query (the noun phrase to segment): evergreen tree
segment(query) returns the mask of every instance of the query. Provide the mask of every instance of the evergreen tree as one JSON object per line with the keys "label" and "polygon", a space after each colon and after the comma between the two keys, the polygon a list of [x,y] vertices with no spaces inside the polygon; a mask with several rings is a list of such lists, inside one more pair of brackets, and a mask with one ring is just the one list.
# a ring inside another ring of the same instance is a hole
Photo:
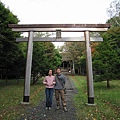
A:
{"label": "evergreen tree", "polygon": [[19,48],[18,43],[15,42],[16,37],[20,37],[20,34],[18,33],[13,32],[9,27],[8,29],[8,24],[17,24],[19,21],[17,17],[18,16],[15,16],[7,7],[6,9],[4,5],[1,1],[0,3],[0,64],[1,62],[0,66],[1,78],[8,77],[12,74],[16,75],[17,64],[19,59]]}
{"label": "evergreen tree", "polygon": [[93,61],[93,67],[97,74],[101,74],[100,75],[95,77],[96,82],[97,81],[100,81],[107,80],[107,87],[110,87],[109,81],[115,79],[120,79],[120,75],[119,73],[120,69],[119,65],[120,67],[120,28],[115,28],[108,30],[108,32],[104,34],[103,35],[104,41],[96,47],[96,50],[94,54]]}

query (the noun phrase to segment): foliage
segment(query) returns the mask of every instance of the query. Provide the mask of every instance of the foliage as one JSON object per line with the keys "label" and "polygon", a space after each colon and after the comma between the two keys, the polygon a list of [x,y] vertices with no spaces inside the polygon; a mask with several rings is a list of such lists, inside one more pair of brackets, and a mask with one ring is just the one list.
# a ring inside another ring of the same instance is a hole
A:
{"label": "foliage", "polygon": [[[115,16],[115,17],[108,19],[106,23],[110,23],[111,24],[111,28],[118,27],[119,27],[118,23],[120,23],[120,18]],[[117,21],[117,22],[116,23],[116,21]]]}
{"label": "foliage", "polygon": [[33,55],[32,70],[34,74],[35,72],[35,74],[39,72],[40,72],[41,75],[45,75],[48,69],[53,69],[53,70],[60,65],[61,65],[61,57],[58,51],[56,50],[54,45],[50,42],[35,42],[34,44],[33,51]]}
{"label": "foliage", "polygon": [[[120,26],[120,1],[118,0],[113,0],[110,5],[110,6],[107,10],[107,12],[110,18],[110,22],[109,20],[110,24],[111,22],[113,23],[117,26]],[[113,22],[113,21],[114,21],[115,22]]]}
{"label": "foliage", "polygon": [[86,56],[85,51],[84,51],[81,56],[79,60],[79,63],[81,71],[80,74],[85,75],[86,73]]}
{"label": "foliage", "polygon": [[[18,73],[18,68],[17,64],[19,64],[19,60],[20,56],[19,56],[21,52],[19,49],[18,43],[15,42],[16,37],[20,37],[20,34],[18,33],[13,32],[9,27],[8,29],[8,24],[17,24],[19,21],[17,17],[18,16],[16,16],[7,8],[5,8],[4,3],[3,5],[1,1],[0,3],[0,60],[1,62],[0,67],[0,71],[3,78],[5,77],[9,77],[11,73],[15,75],[16,74]],[[5,73],[8,76],[4,76]]]}
{"label": "foliage", "polygon": [[[32,68],[32,72],[34,75],[39,73],[40,71],[41,76],[44,75],[46,75],[47,70],[49,69],[53,69],[53,70],[57,67],[61,65],[61,57],[57,49],[55,49],[55,47],[52,42],[34,42],[33,49],[33,57]],[[34,37],[48,37],[52,35],[53,34],[49,34],[47,31],[46,33],[36,32],[35,34],[34,32]]]}
{"label": "foliage", "polygon": [[84,49],[84,43],[76,42],[66,42],[64,45],[64,52],[67,52],[68,53],[68,57],[73,61],[77,62],[79,57],[79,55],[80,57]]}
{"label": "foliage", "polygon": [[67,53],[66,56],[66,57],[70,62],[71,60],[71,67],[73,63],[74,66],[73,67],[75,66],[75,69],[78,69],[80,66],[80,57],[81,57],[83,52],[85,48],[85,46],[83,42],[67,42],[63,44],[65,45],[61,47],[61,50],[66,53]]}
{"label": "foliage", "polygon": [[96,47],[96,51],[94,52],[93,63],[93,68],[96,72],[96,74],[100,74],[100,76],[97,76],[97,81],[116,79],[120,79],[120,74],[119,76],[120,67],[119,69],[120,63],[120,28],[114,28],[109,30],[108,31],[108,32],[104,34],[103,35],[104,41]]}

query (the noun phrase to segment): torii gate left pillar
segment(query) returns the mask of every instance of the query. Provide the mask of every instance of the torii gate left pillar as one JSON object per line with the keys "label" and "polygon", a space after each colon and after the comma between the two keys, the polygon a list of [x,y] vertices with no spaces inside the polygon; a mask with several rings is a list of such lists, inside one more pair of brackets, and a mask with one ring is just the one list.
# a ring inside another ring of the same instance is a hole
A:
{"label": "torii gate left pillar", "polygon": [[[21,32],[29,32],[28,45],[27,57],[26,66],[25,83],[24,91],[23,104],[29,104],[30,88],[31,69],[32,62],[32,58],[33,40],[33,32],[55,32],[60,30],[62,32],[84,32],[85,34],[84,38],[85,36],[86,50],[86,60],[87,68],[86,66],[87,72],[87,82],[88,100],[88,105],[94,105],[94,96],[93,81],[92,64],[91,48],[90,43],[90,37],[89,32],[94,32],[107,31],[107,29],[112,25],[108,24],[31,24],[25,25],[11,24],[7,25],[14,31]],[[36,39],[39,41],[48,41],[52,42],[53,38],[52,41],[50,38],[46,38],[41,40]],[[74,38],[73,40],[65,39],[65,41],[74,41]],[[56,40],[56,41],[60,41],[63,42],[62,39],[61,39]],[[54,39],[54,43],[55,41]],[[77,41],[79,41],[78,39]]]}
{"label": "torii gate left pillar", "polygon": [[32,62],[32,58],[33,44],[33,31],[30,31],[29,34],[28,40],[28,44],[27,47],[28,45],[27,52],[26,67],[25,79],[24,88],[24,89],[23,104],[27,104],[28,103],[29,104],[30,88],[30,84],[31,74]]}

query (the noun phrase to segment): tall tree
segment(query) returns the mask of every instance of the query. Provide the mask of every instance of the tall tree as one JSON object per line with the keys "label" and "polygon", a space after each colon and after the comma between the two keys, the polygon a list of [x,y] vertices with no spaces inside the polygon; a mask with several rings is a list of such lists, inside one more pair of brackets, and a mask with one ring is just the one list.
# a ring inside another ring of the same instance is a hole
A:
{"label": "tall tree", "polygon": [[110,85],[109,81],[115,79],[120,79],[119,70],[120,72],[120,66],[119,68],[120,64],[120,28],[115,28],[108,30],[108,32],[104,34],[103,33],[104,41],[96,47],[96,49],[95,53],[93,57],[93,66],[94,70],[98,73],[96,74],[100,74],[100,75],[95,77],[96,80],[99,81],[107,80],[107,87],[110,87]]}
{"label": "tall tree", "polygon": [[2,79],[3,74],[8,75],[11,73],[12,74],[16,72],[17,71],[16,68],[16,62],[18,61],[19,57],[19,49],[18,45],[15,41],[16,37],[20,37],[20,34],[18,33],[13,32],[9,27],[8,29],[8,24],[17,24],[19,21],[17,17],[18,16],[15,16],[7,7],[6,9],[4,5],[1,1],[0,3],[0,61],[1,77]]}

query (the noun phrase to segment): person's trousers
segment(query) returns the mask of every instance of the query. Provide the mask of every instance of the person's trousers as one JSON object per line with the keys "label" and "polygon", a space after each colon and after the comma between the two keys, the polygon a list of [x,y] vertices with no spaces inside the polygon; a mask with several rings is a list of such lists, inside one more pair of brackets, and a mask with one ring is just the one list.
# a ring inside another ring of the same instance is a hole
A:
{"label": "person's trousers", "polygon": [[60,99],[61,99],[63,107],[66,107],[66,103],[65,99],[64,90],[55,90],[55,96],[57,104],[57,106],[60,106]]}
{"label": "person's trousers", "polygon": [[46,107],[52,107],[52,100],[54,89],[55,88],[47,88],[45,89],[46,97]]}

